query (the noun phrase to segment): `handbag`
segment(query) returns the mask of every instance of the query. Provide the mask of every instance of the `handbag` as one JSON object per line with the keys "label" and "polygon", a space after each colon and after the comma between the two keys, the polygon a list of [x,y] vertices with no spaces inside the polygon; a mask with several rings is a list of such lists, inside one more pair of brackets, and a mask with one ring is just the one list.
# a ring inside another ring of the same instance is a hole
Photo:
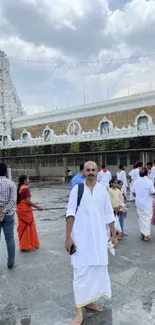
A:
{"label": "handbag", "polygon": [[122,231],[119,220],[119,216],[117,214],[115,217],[115,226],[116,232],[121,233],[122,233]]}

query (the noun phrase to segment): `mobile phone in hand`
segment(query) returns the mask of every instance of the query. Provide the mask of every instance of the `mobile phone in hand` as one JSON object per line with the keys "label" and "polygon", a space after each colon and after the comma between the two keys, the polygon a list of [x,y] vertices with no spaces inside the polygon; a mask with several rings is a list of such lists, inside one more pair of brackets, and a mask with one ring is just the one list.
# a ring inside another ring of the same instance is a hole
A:
{"label": "mobile phone in hand", "polygon": [[71,246],[70,253],[70,255],[72,255],[76,252],[76,248],[74,244]]}

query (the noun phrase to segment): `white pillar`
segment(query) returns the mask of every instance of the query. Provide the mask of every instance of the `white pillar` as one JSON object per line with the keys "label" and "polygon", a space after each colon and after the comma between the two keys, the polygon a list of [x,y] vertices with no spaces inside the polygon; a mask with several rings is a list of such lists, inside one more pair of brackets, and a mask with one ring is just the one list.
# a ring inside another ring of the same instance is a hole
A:
{"label": "white pillar", "polygon": [[11,168],[8,168],[8,177],[11,181],[12,179],[12,177]]}

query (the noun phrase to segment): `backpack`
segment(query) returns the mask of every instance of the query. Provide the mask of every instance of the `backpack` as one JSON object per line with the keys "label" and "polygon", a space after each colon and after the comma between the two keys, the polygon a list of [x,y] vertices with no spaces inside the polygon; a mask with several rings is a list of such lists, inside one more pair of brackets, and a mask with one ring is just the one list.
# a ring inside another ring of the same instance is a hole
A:
{"label": "backpack", "polygon": [[[78,183],[78,189],[77,202],[76,213],[81,202],[82,197],[84,192],[84,183],[80,183],[79,185]],[[67,221],[68,216],[66,219]]]}
{"label": "backpack", "polygon": [[84,183],[79,183],[78,186],[78,191],[77,200],[77,204],[76,213],[81,202],[82,197],[84,192]]}

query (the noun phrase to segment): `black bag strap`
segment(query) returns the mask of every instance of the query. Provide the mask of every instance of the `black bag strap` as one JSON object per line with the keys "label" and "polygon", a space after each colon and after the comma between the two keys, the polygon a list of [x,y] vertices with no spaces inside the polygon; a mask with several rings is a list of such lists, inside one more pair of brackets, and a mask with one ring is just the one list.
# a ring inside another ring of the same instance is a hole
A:
{"label": "black bag strap", "polygon": [[84,192],[84,183],[80,183],[79,185],[78,183],[78,193],[77,200],[77,204],[76,213],[81,202],[82,197]]}

